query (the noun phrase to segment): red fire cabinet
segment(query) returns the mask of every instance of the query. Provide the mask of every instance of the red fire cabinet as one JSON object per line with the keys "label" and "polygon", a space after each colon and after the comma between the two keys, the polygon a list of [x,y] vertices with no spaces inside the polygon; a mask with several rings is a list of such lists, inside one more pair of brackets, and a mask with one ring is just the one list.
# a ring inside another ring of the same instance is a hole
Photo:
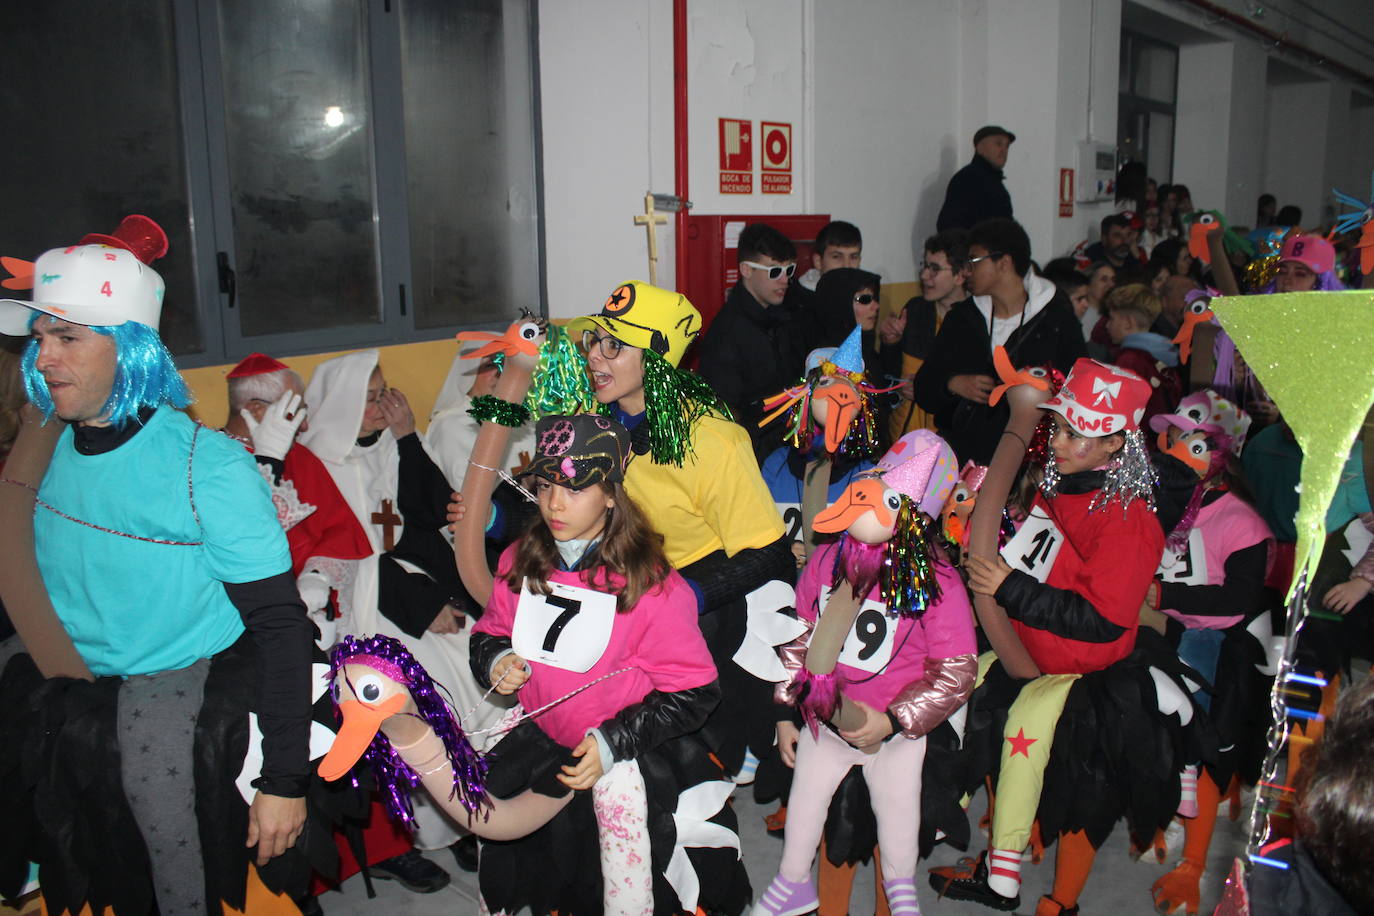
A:
{"label": "red fire cabinet", "polygon": [[[741,230],[751,222],[764,222],[776,228],[790,239],[797,248],[798,276],[810,269],[813,244],[818,233],[831,219],[828,214],[704,215],[690,214],[687,219],[686,241],[688,270],[686,277],[679,278],[678,287],[702,314],[704,327],[708,327],[720,309],[730,288],[738,281],[737,240]],[[688,359],[695,363],[695,350],[688,353]]]}

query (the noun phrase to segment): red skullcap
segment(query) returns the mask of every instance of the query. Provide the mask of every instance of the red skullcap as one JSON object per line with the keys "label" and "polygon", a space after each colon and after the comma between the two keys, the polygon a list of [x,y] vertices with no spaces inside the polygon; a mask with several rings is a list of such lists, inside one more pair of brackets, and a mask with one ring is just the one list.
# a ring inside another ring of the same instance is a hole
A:
{"label": "red skullcap", "polygon": [[271,373],[290,368],[274,358],[255,352],[244,359],[227,373],[227,378],[239,378]]}

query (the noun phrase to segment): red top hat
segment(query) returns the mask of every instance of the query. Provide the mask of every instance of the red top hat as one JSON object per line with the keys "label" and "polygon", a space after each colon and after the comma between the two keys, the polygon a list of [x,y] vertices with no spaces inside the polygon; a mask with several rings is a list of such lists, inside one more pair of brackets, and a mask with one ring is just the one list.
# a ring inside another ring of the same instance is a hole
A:
{"label": "red top hat", "polygon": [[1153,391],[1150,384],[1139,376],[1127,370],[1081,357],[1076,362],[1057,395],[1043,404],[1044,408],[1059,413],[1077,433],[1089,437],[1099,437],[1130,430],[1137,430]]}
{"label": "red top hat", "polygon": [[91,233],[82,238],[79,244],[101,244],[131,251],[143,264],[149,264],[168,253],[168,239],[162,228],[153,220],[147,216],[135,214],[125,217],[111,235]]}
{"label": "red top hat", "polygon": [[226,374],[226,378],[238,378],[270,373],[290,368],[274,358],[255,352],[246,357]]}

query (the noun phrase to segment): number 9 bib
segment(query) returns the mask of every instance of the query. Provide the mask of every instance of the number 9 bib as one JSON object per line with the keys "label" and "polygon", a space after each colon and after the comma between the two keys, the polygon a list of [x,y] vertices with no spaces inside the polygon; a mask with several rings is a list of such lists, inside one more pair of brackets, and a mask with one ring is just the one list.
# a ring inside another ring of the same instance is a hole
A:
{"label": "number 9 bib", "polygon": [[522,584],[511,635],[512,647],[517,654],[528,660],[579,673],[587,672],[600,660],[610,641],[616,610],[616,597],[610,594],[559,583],[551,583],[552,594],[546,596],[531,592]]}
{"label": "number 9 bib", "polygon": [[[863,603],[848,634],[837,659],[837,663],[871,673],[880,672],[890,661],[893,653],[898,621],[887,615],[885,606],[882,602],[870,599]],[[831,591],[829,587],[822,587],[820,594],[820,605],[822,612],[829,599]]]}

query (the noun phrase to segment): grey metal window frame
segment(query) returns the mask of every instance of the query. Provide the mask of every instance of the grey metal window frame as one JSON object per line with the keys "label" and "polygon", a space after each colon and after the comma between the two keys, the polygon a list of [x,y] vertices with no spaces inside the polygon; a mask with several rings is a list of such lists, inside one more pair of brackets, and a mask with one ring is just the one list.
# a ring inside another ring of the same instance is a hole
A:
{"label": "grey metal window frame", "polygon": [[[190,368],[231,363],[258,349],[280,357],[442,339],[468,327],[490,327],[493,323],[458,324],[418,329],[407,292],[411,284],[411,256],[402,83],[400,4],[391,0],[366,0],[372,125],[374,218],[379,224],[377,253],[382,322],[249,337],[241,335],[220,282],[219,253],[226,252],[231,270],[235,267],[225,134],[224,98],[214,0],[172,0],[183,126],[188,207],[191,221],[195,285],[203,351],[177,356],[179,367]],[[539,310],[546,315],[548,302],[538,41],[538,1],[528,0],[530,116],[533,174],[530,178],[536,201],[534,267],[538,272]]]}

